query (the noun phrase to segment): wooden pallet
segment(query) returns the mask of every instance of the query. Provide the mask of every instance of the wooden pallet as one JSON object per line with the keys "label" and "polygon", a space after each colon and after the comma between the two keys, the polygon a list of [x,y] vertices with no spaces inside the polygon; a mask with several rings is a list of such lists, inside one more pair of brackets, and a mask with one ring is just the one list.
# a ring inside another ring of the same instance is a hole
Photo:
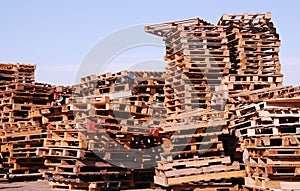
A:
{"label": "wooden pallet", "polygon": [[166,170],[170,170],[177,167],[185,167],[187,168],[192,167],[196,167],[209,166],[211,163],[216,164],[227,164],[231,163],[230,158],[228,157],[208,157],[204,158],[192,158],[188,159],[174,160],[167,162],[159,161],[158,164],[157,169]]}
{"label": "wooden pallet", "polygon": [[185,176],[181,177],[167,178],[163,176],[157,176],[159,175],[154,176],[154,181],[155,183],[165,187],[183,184],[186,183],[201,182],[205,182],[210,181],[223,179],[240,178],[245,176],[245,171],[230,171],[228,172],[217,172],[208,174],[196,175]]}
{"label": "wooden pallet", "polygon": [[272,135],[270,136],[262,136],[247,138],[244,139],[244,144],[249,146],[250,147],[254,147],[252,146],[259,147],[271,147],[273,146],[278,147],[283,146],[281,147],[294,146],[298,146],[300,145],[299,138],[300,140],[300,135]]}
{"label": "wooden pallet", "polygon": [[277,189],[286,190],[290,190],[299,189],[299,181],[288,181],[290,180],[282,181],[275,181],[257,177],[255,178],[250,177],[246,177],[245,180],[245,186],[246,190],[273,190]]}
{"label": "wooden pallet", "polygon": [[220,190],[229,191],[236,191],[239,189],[238,186],[231,183],[219,183],[211,182],[211,183],[195,185],[187,185],[177,186],[173,186],[169,189],[172,191],[185,191],[183,190],[189,191],[216,191]]}

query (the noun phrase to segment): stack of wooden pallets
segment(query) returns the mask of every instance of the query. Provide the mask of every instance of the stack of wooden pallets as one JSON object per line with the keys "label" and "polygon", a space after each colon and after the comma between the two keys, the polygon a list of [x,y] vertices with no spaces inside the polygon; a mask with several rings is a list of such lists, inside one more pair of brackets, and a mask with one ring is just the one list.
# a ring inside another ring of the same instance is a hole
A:
{"label": "stack of wooden pallets", "polygon": [[[164,119],[166,112],[163,104],[164,100],[164,73],[160,72],[133,72],[123,71],[118,73],[101,75],[94,78],[94,83],[83,78],[82,83],[92,83],[96,84],[94,90],[82,97],[78,96],[74,105],[74,110],[78,119],[87,132],[87,139],[89,149],[108,162],[125,168],[130,168],[135,170],[130,171],[132,175],[131,179],[131,183],[127,188],[143,188],[152,187],[154,171],[153,169],[146,169],[155,165],[155,159],[158,154],[155,147],[159,145],[158,133],[155,127]],[[86,93],[84,86],[79,92]]]}
{"label": "stack of wooden pallets", "polygon": [[162,35],[166,45],[166,54],[165,59],[168,63],[166,70],[166,87],[165,91],[166,99],[165,103],[168,110],[168,114],[167,121],[180,121],[181,118],[179,114],[187,110],[204,109],[210,110],[212,106],[211,104],[212,94],[215,90],[215,87],[221,85],[222,76],[229,73],[230,66],[229,51],[227,47],[227,41],[226,34],[222,27],[218,27],[199,19],[190,19],[192,20],[187,20],[181,25],[182,21],[176,21],[168,24],[166,23],[148,26],[145,28],[147,32],[157,34],[157,29],[161,30],[161,35]]}
{"label": "stack of wooden pallets", "polygon": [[235,93],[247,90],[255,90],[272,87],[280,87],[282,84],[282,75],[280,70],[279,53],[280,39],[272,22],[270,13],[264,14],[223,14],[218,23],[219,26],[223,26],[226,32],[227,44],[230,51],[231,66],[230,75],[225,78],[225,81],[231,93]]}
{"label": "stack of wooden pallets", "polygon": [[18,82],[19,83],[27,83],[34,82],[34,74],[36,66],[37,65],[29,64],[0,64],[0,78],[1,80],[0,85],[7,85],[9,84]]}
{"label": "stack of wooden pallets", "polygon": [[[236,133],[240,137],[240,141],[243,145],[245,151],[244,158],[247,174],[245,178],[245,190],[274,190],[278,189],[283,190],[291,190],[299,188],[299,166],[300,141],[299,106],[295,105],[299,103],[299,99],[289,98],[281,98],[277,99],[273,99],[268,101],[236,108],[237,119],[234,121],[234,125],[231,127],[236,129]],[[294,107],[291,107],[290,103],[294,103]],[[280,102],[282,106],[276,106]]]}
{"label": "stack of wooden pallets", "polygon": [[[282,77],[278,55],[280,43],[279,37],[271,20],[270,13],[262,14],[223,15],[216,26],[200,19],[184,20],[146,26],[145,31],[162,37],[166,44],[166,53],[165,60],[169,62],[166,68],[167,73],[165,94],[168,111],[167,121],[176,123],[164,125],[163,130],[173,133],[169,145],[165,150],[162,159],[165,165],[173,166],[172,164],[184,159],[197,162],[198,158],[205,160],[206,156],[200,155],[203,151],[201,147],[206,149],[205,155],[211,154],[207,160],[214,161],[214,157],[226,156],[230,157],[228,163],[232,165],[225,169],[237,170],[220,177],[217,176],[218,172],[211,173],[214,178],[210,179],[205,167],[195,165],[187,166],[182,160],[180,168],[174,167],[166,168],[162,166],[157,166],[155,181],[158,185],[168,186],[174,189],[183,184],[193,184],[195,190],[195,183],[200,187],[207,182],[219,184],[215,179],[226,179],[233,184],[228,185],[228,189],[234,189],[234,184],[231,179],[245,176],[239,165],[235,166],[234,160],[241,161],[241,154],[235,151],[241,151],[240,144],[236,141],[235,130],[241,126],[228,126],[228,124],[247,125],[252,115],[247,115],[248,119],[241,122],[237,114],[234,110],[241,103],[248,103],[252,101],[264,100],[283,96],[289,92],[294,90],[290,87],[282,87]],[[207,172],[206,176],[194,175],[201,172]],[[214,169],[219,169],[217,165],[208,165]],[[213,154],[209,150],[220,151]],[[226,162],[221,164],[228,165]]]}
{"label": "stack of wooden pallets", "polygon": [[31,112],[38,108],[50,105],[50,96],[53,89],[51,85],[34,82],[34,75],[35,65],[17,64],[1,64],[2,79],[1,81],[0,92],[1,128],[0,132],[2,161],[3,170],[5,173],[9,173],[9,177],[15,179],[28,179],[40,177],[39,169],[43,167],[43,160],[35,154],[37,148],[43,146],[43,142],[46,135],[39,122],[32,119]]}
{"label": "stack of wooden pallets", "polygon": [[91,152],[87,150],[87,143],[85,140],[85,133],[82,132],[74,122],[74,117],[72,101],[73,94],[72,87],[65,87],[61,86],[55,88],[51,105],[40,108],[35,110],[32,115],[35,121],[39,121],[47,131],[42,146],[37,149],[37,155],[44,159],[45,168],[39,170],[40,171],[53,189],[87,190],[89,186],[89,182],[84,182],[81,180],[93,176],[96,177],[102,174],[101,170],[95,163],[102,164],[100,159]]}
{"label": "stack of wooden pallets", "polygon": [[102,190],[137,188],[148,188],[153,186],[154,168],[146,169],[155,165],[155,159],[159,153],[155,149],[159,144],[158,131],[155,127],[164,119],[166,112],[163,104],[164,100],[164,74],[160,72],[131,72],[123,71],[115,74],[105,74],[98,76],[89,76],[82,78],[81,83],[73,86],[73,95],[60,93],[56,89],[54,96],[59,93],[63,100],[69,100],[59,105],[53,104],[49,107],[40,108],[35,114],[35,119],[42,122],[47,130],[47,137],[44,142],[44,146],[38,149],[38,155],[45,158],[46,169],[41,171],[54,189]]}
{"label": "stack of wooden pallets", "polygon": [[161,36],[165,42],[167,66],[163,72],[147,72],[125,71],[83,77],[80,83],[72,86],[55,86],[34,82],[35,65],[15,64],[0,64],[0,132],[2,161],[1,174],[9,173],[11,177],[24,179],[42,177],[49,181],[52,188],[58,190],[126,190],[131,189],[181,191],[182,190],[215,191],[219,190],[232,191],[242,188],[247,191],[262,190],[295,190],[300,188],[300,87],[282,86],[282,77],[278,53],[280,44],[279,36],[271,20],[270,12],[265,14],[241,14],[223,15],[216,26],[198,18],[151,25],[145,27],[146,32]]}
{"label": "stack of wooden pallets", "polygon": [[[151,148],[157,144],[157,138],[152,134],[155,130],[155,125],[160,123],[164,118],[166,111],[163,104],[164,100],[164,82],[162,76],[163,73],[131,72],[124,71],[114,74],[108,74],[97,77],[94,82],[90,81],[85,83],[92,83],[96,84],[94,90],[82,97],[78,96],[74,101],[74,109],[76,118],[81,122],[83,127],[86,127],[87,131],[99,131],[101,139],[102,139],[104,130],[112,139],[106,140],[107,143],[115,141],[128,149],[122,149],[124,153],[128,155],[129,168],[132,162],[132,157],[136,157],[141,158],[135,160],[142,160],[141,156],[132,156],[132,154],[139,154],[138,150],[133,152],[130,148],[141,149]],[[102,152],[107,154],[107,160],[118,160],[120,152],[119,149],[114,150],[108,146],[112,145],[108,143],[105,149],[105,139],[103,139],[103,144],[93,144],[99,142],[92,137],[88,137],[89,144],[93,146],[94,152],[98,152],[96,147],[100,147],[99,154]],[[144,168],[147,163],[135,161],[133,165],[140,164],[139,168]],[[119,161],[127,166],[124,158]],[[87,92],[83,87],[81,95]],[[150,163],[153,167],[153,161],[149,158]]]}
{"label": "stack of wooden pallets", "polygon": [[[224,148],[223,142],[229,139],[235,140],[227,130],[227,113],[225,110],[225,106],[227,99],[227,88],[223,85],[222,80],[229,75],[231,67],[227,36],[223,27],[215,26],[199,19],[192,19],[188,21],[178,21],[148,26],[144,29],[148,32],[163,36],[166,46],[166,54],[165,58],[168,63],[166,70],[167,72],[165,94],[166,98],[165,102],[168,110],[167,122],[174,122],[162,126],[162,133],[168,132],[172,135],[170,140],[165,140],[164,145],[167,145],[162,155],[162,162],[156,169],[155,183],[162,186],[172,188],[173,190],[214,189],[222,188],[232,190],[237,189],[234,179],[243,178],[245,174],[245,170],[241,170],[239,162],[234,162],[234,158],[232,148],[228,147]],[[161,32],[157,33],[159,29]]]}

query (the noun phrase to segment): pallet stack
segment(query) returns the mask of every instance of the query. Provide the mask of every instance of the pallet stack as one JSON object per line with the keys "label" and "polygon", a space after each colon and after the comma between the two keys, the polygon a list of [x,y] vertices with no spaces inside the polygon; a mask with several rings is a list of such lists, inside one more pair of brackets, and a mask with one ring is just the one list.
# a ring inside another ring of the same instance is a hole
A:
{"label": "pallet stack", "polygon": [[[238,127],[228,126],[232,129],[227,129],[228,125],[240,122],[234,109],[242,103],[256,102],[283,96],[290,91],[294,91],[292,87],[282,87],[282,78],[278,53],[280,44],[279,36],[271,20],[270,12],[265,14],[241,14],[223,15],[216,26],[199,19],[186,20],[152,25],[145,27],[146,32],[161,36],[166,44],[166,53],[165,60],[169,62],[166,68],[167,73],[166,84],[166,105],[168,109],[168,116],[167,121],[176,123],[165,127],[169,131],[175,133],[172,137],[175,141],[171,142],[169,148],[165,148],[165,153],[172,153],[176,148],[178,156],[169,158],[170,162],[164,162],[171,165],[179,157],[180,159],[184,155],[192,161],[197,161],[194,153],[201,153],[192,137],[204,136],[200,143],[213,145],[219,142],[220,146],[208,148],[218,148],[231,158],[231,163],[235,160],[241,161],[240,143],[235,143],[235,131]],[[183,169],[171,168],[166,171],[164,167],[158,167],[155,178],[157,184],[168,186],[198,181],[198,184],[205,182],[197,176],[193,179],[191,175],[197,171],[188,173],[188,168],[187,164]],[[217,139],[212,139],[205,135],[203,129],[207,129],[209,133],[213,133]],[[209,122],[221,122],[217,125],[210,125]],[[200,122],[204,125],[202,129],[197,127]],[[186,150],[190,151],[190,157],[186,156]],[[198,106],[196,99],[203,101]],[[218,127],[209,131],[209,126]],[[191,139],[183,141],[181,137]],[[243,122],[248,123],[249,118]],[[185,166],[184,161],[180,163]],[[188,143],[186,147],[182,146]],[[238,176],[239,172],[234,174]]]}
{"label": "pallet stack", "polygon": [[165,141],[166,146],[162,156],[161,161],[156,169],[155,183],[173,190],[199,190],[216,189],[220,188],[230,190],[234,190],[238,189],[235,179],[244,177],[245,171],[240,168],[239,162],[235,162],[231,146],[223,146],[223,142],[225,142],[229,139],[233,141],[233,146],[235,139],[230,134],[227,129],[227,114],[225,108],[227,89],[222,80],[229,75],[231,67],[230,59],[230,55],[226,33],[222,27],[216,26],[199,19],[193,19],[188,21],[179,21],[148,26],[145,28],[146,32],[157,34],[163,37],[166,44],[166,53],[165,60],[168,61],[165,93],[166,99],[165,103],[168,110],[168,116],[166,121],[172,123],[162,126],[163,133],[168,132],[172,135],[170,140]]}
{"label": "pallet stack", "polygon": [[160,123],[164,118],[166,111],[163,106],[164,98],[164,82],[163,73],[157,72],[131,72],[124,71],[114,74],[105,74],[98,76],[89,76],[82,78],[81,83],[73,86],[73,95],[60,93],[58,100],[69,100],[59,105],[52,104],[50,107],[41,108],[36,114],[36,120],[42,121],[43,124],[47,126],[48,132],[47,137],[44,142],[44,146],[38,149],[38,154],[44,157],[47,169],[43,170],[44,175],[54,189],[98,190],[102,190],[138,188],[148,188],[153,186],[154,169],[146,169],[153,166],[156,158],[155,146],[159,145],[158,132],[154,126]]}
{"label": "pallet stack", "polygon": [[[163,187],[166,187],[171,190],[215,190],[217,189],[234,190],[238,189],[236,178],[244,177],[245,173],[240,167],[239,162],[232,160],[230,155],[225,156],[222,142],[218,137],[225,134],[219,129],[219,125],[225,125],[223,120],[217,119],[213,117],[213,118],[194,124],[177,124],[171,126],[172,131],[176,131],[171,137],[170,142],[167,142],[163,153],[156,169],[156,174],[154,178],[155,183]],[[210,122],[210,125],[205,124]],[[163,129],[166,131],[167,127]]]}
{"label": "pallet stack", "polygon": [[13,83],[27,83],[34,82],[34,74],[36,66],[37,65],[25,64],[0,64],[0,81],[1,79],[0,85],[7,85]]}
{"label": "pallet stack", "polygon": [[290,86],[282,86],[282,75],[280,70],[279,53],[280,40],[275,28],[271,20],[270,12],[265,14],[245,14],[223,15],[218,24],[224,26],[227,34],[229,48],[231,52],[230,56],[233,70],[224,83],[228,85],[229,95],[228,101],[231,108],[229,122],[229,128],[235,131],[240,140],[236,148],[237,152],[243,152],[243,161],[246,168],[247,177],[245,177],[244,190],[289,190],[299,188],[297,173],[298,162],[291,161],[289,157],[296,161],[299,160],[297,154],[291,152],[291,156],[287,157],[286,153],[279,153],[285,149],[289,154],[289,149],[299,149],[297,130],[298,122],[289,120],[297,116],[299,105],[297,109],[289,108],[286,102],[278,107],[266,107],[264,101],[268,102],[281,97],[293,97],[299,95],[297,89]]}
{"label": "pallet stack", "polygon": [[[126,152],[129,160],[127,165],[125,159],[120,160],[123,165],[128,167],[139,164],[138,168],[144,168],[148,165],[142,161],[135,161],[133,165],[132,157],[138,160],[145,160],[145,156],[142,158],[143,152],[133,151],[129,148],[144,149],[157,145],[157,140],[153,135],[155,129],[155,125],[159,124],[164,119],[165,111],[163,103],[164,101],[164,82],[162,77],[162,73],[132,72],[123,71],[115,74],[107,74],[100,76],[93,81],[83,80],[84,82],[96,84],[94,91],[89,93],[83,97],[78,97],[74,105],[76,116],[88,130],[100,130],[101,137],[104,129],[115,141],[106,140],[106,142],[116,142],[122,145],[125,156]],[[108,156],[107,160],[118,160],[113,157],[119,158],[120,150],[107,147],[103,147],[106,145],[94,145],[93,148],[96,153],[97,149],[96,146],[100,146],[100,152],[104,152]],[[87,92],[84,87],[81,91],[82,96]],[[150,162],[148,166],[153,166],[153,161],[149,158]],[[99,142],[92,138],[88,142]],[[141,156],[132,156],[132,154],[136,154]]]}
{"label": "pallet stack", "polygon": [[[299,106],[295,105],[299,103],[299,99],[289,98],[279,98],[255,104],[239,107],[236,111],[238,117],[237,118],[233,127],[237,129],[236,132],[243,144],[245,150],[244,154],[244,158],[247,174],[245,181],[244,189],[248,191],[261,190],[292,190],[300,188],[299,179],[300,158],[299,157],[300,149]],[[294,107],[290,107],[290,103],[294,103]],[[275,106],[281,101],[281,106]]]}
{"label": "pallet stack", "polygon": [[276,32],[276,29],[271,20],[271,16],[270,12],[265,14],[223,14],[218,23],[219,26],[223,26],[227,36],[227,44],[230,51],[231,68],[230,73],[225,79],[225,83],[227,84],[228,88],[231,93],[236,93],[248,90],[256,90],[264,88],[281,87],[282,85],[282,76],[280,68],[279,55],[279,49],[280,43],[279,36]]}
{"label": "pallet stack", "polygon": [[[55,88],[55,91],[53,95],[51,105],[40,108],[35,110],[32,115],[35,121],[39,121],[47,131],[46,136],[41,147],[38,148],[36,152],[38,156],[44,159],[45,168],[39,170],[45,179],[49,181],[52,189],[85,190],[90,186],[88,182],[80,181],[88,176],[97,176],[101,171],[95,165],[99,159],[91,152],[87,150],[87,145],[84,134],[74,122],[74,117],[72,101],[73,92],[71,87],[67,87],[60,86]],[[93,169],[99,171],[98,173],[93,171]]]}
{"label": "pallet stack", "polygon": [[1,102],[0,106],[1,114],[1,136],[1,148],[3,171],[5,173],[9,173],[9,177],[13,179],[35,179],[41,176],[38,169],[43,168],[43,160],[35,154],[36,148],[43,146],[43,140],[46,135],[39,122],[34,121],[30,115],[36,108],[42,107],[50,104],[50,96],[52,92],[52,86],[45,84],[34,82],[34,75],[35,65],[19,64],[1,64],[1,77],[0,96]]}
{"label": "pallet stack", "polygon": [[[144,188],[152,187],[153,181],[154,169],[146,169],[154,165],[157,152],[155,148],[159,143],[157,132],[155,126],[163,120],[166,112],[163,105],[164,99],[164,82],[163,73],[157,72],[133,72],[124,71],[114,74],[105,74],[97,77],[94,82],[89,80],[84,79],[82,84],[89,83],[96,84],[93,92],[78,99],[77,103],[74,103],[74,107],[79,109],[79,119],[83,126],[86,127],[88,134],[89,149],[108,162],[125,168],[135,168],[130,171],[131,177],[130,176],[131,184],[126,188]],[[86,93],[85,88],[92,85],[88,85],[83,87],[80,92]],[[109,178],[106,183],[118,181]],[[119,180],[121,186],[123,181]]]}
{"label": "pallet stack", "polygon": [[146,26],[145,31],[162,37],[166,45],[165,59],[168,63],[164,72],[144,72],[124,71],[83,77],[80,83],[72,86],[55,86],[34,82],[35,65],[13,64],[0,64],[0,131],[2,163],[1,174],[9,173],[11,178],[35,178],[43,176],[55,190],[121,190],[136,189],[157,190],[179,191],[183,190],[214,191],[220,190],[233,191],[242,188],[247,191],[264,190],[299,190],[300,174],[300,87],[282,86],[282,75],[280,70],[279,53],[280,40],[269,14],[241,14],[223,15],[216,26],[198,18]]}
{"label": "pallet stack", "polygon": [[146,32],[157,34],[159,29],[160,31],[159,35],[163,36],[166,46],[166,52],[165,59],[168,63],[166,70],[167,75],[166,80],[166,89],[165,91],[166,99],[165,103],[168,110],[168,114],[167,121],[178,121],[182,120],[179,114],[187,110],[204,109],[210,110],[212,108],[211,101],[215,87],[221,86],[221,79],[223,75],[229,74],[230,65],[229,52],[227,45],[226,33],[224,31],[222,27],[218,27],[199,19],[190,19],[192,20],[178,21],[148,26],[145,28]]}
{"label": "pallet stack", "polygon": [[[86,126],[88,146],[92,151],[109,163],[126,168],[133,169],[125,176],[130,177],[130,184],[126,188],[149,188],[153,186],[153,178],[154,172],[153,167],[159,152],[156,147],[160,144],[158,136],[158,131],[156,128],[165,117],[166,111],[163,104],[164,100],[164,73],[158,72],[133,72],[124,71],[114,74],[106,74],[98,76],[93,81],[86,78],[82,79],[82,84],[83,88],[79,91],[81,96],[77,97],[74,109],[77,113],[78,118],[84,128]],[[85,83],[91,83],[96,84],[93,92],[86,94]],[[124,184],[120,175],[120,179],[107,179],[107,183],[119,181],[120,185]]]}

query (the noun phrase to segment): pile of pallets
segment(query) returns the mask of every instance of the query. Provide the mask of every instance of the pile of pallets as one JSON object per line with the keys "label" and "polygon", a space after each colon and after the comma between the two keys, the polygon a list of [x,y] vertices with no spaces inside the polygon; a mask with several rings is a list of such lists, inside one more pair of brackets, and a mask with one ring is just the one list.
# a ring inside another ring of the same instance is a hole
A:
{"label": "pile of pallets", "polygon": [[34,82],[34,74],[36,66],[37,65],[27,64],[0,64],[0,81],[1,79],[0,85],[7,85],[9,84],[18,82],[19,83],[27,83]]}
{"label": "pile of pallets", "polygon": [[[163,36],[166,43],[166,54],[165,59],[168,63],[166,70],[166,87],[165,91],[166,99],[165,103],[168,110],[168,114],[167,121],[178,121],[182,120],[179,114],[187,110],[204,109],[210,110],[212,107],[211,100],[216,87],[221,86],[221,77],[229,73],[230,66],[229,51],[227,47],[227,43],[226,34],[222,27],[218,27],[213,25],[209,25],[197,19],[191,19],[189,25],[183,25],[182,27],[179,23],[177,28],[173,28],[166,36]],[[167,26],[148,26],[148,28],[161,27],[169,28],[168,24]],[[151,32],[150,29],[146,32]]]}
{"label": "pile of pallets", "polygon": [[1,149],[3,173],[9,174],[9,177],[15,179],[30,179],[40,177],[39,169],[44,167],[44,163],[42,159],[36,155],[36,149],[43,146],[44,139],[46,135],[39,122],[32,119],[31,112],[38,108],[50,105],[50,96],[53,89],[51,85],[34,82],[34,75],[35,65],[17,64],[1,64],[1,77],[2,77],[0,89],[0,109],[1,113],[0,120],[0,129]]}
{"label": "pile of pallets", "polygon": [[[163,104],[164,100],[164,79],[161,72],[131,72],[123,71],[115,74],[107,74],[99,76],[93,80],[89,81],[84,79],[82,84],[89,83],[97,84],[92,92],[88,92],[84,87],[78,91],[78,96],[74,99],[73,108],[75,115],[75,120],[78,120],[87,131],[96,131],[96,136],[99,130],[100,135],[95,137],[103,137],[103,133],[107,133],[114,141],[109,138],[102,141],[109,143],[115,141],[128,149],[123,149],[124,155],[128,152],[128,167],[130,167],[132,162],[132,157],[136,158],[135,164],[140,164],[139,168],[145,168],[146,163],[140,160],[146,160],[146,156],[142,157],[142,153],[137,151],[133,152],[129,148],[142,149],[146,149],[157,144],[157,140],[153,135],[155,129],[155,125],[161,123],[164,119],[166,111]],[[106,160],[117,160],[119,151],[118,149],[110,148],[110,144],[94,144],[94,142],[98,143],[101,140],[96,140],[92,137],[88,137],[89,144],[91,144],[95,152],[100,148],[99,152],[111,153]],[[149,158],[150,166],[153,166],[152,158]],[[120,162],[127,166],[124,158]],[[132,156],[133,153],[141,156]]]}
{"label": "pile of pallets", "polygon": [[8,173],[11,178],[45,178],[54,190],[125,190],[134,189],[179,191],[183,190],[214,191],[221,190],[232,191],[241,189],[248,190],[294,190],[300,188],[300,87],[282,86],[282,77],[278,53],[280,44],[279,36],[271,20],[270,14],[243,14],[223,15],[216,26],[198,18],[145,26],[145,31],[162,37],[166,45],[165,60],[168,62],[164,72],[147,72],[125,71],[83,77],[80,83],[72,86],[55,86],[34,82],[35,65],[15,64],[0,64],[0,133],[2,162],[0,168],[2,174]]}
{"label": "pile of pallets", "polygon": [[164,104],[164,72],[131,72],[124,71],[114,74],[105,74],[98,76],[89,76],[82,78],[81,83],[73,86],[73,95],[60,93],[59,100],[69,100],[57,106],[54,102],[50,107],[41,108],[36,112],[35,119],[42,122],[47,128],[47,138],[45,138],[43,147],[39,148],[37,154],[45,159],[45,164],[47,168],[41,171],[50,183],[53,189],[102,190],[138,188],[148,188],[153,187],[154,168],[146,169],[155,165],[155,159],[159,153],[155,150],[155,146],[159,145],[158,130],[154,127],[165,119],[166,111]]}
{"label": "pile of pallets", "polygon": [[280,70],[279,53],[280,39],[272,22],[270,13],[264,14],[223,14],[218,23],[219,26],[223,26],[226,32],[227,44],[230,51],[231,66],[230,75],[225,78],[225,81],[231,93],[235,93],[247,90],[255,90],[272,87],[280,87],[282,84],[282,75]]}
{"label": "pile of pallets", "polygon": [[[156,32],[158,27],[162,32],[168,29],[170,30],[162,35],[166,44],[166,54],[165,58],[168,63],[166,69],[167,73],[165,94],[166,98],[165,103],[168,110],[168,115],[166,121],[173,123],[162,126],[162,133],[168,132],[172,135],[170,140],[164,140],[165,149],[162,155],[162,161],[156,169],[155,183],[162,186],[171,188],[174,190],[189,189],[217,189],[219,188],[232,190],[237,189],[234,179],[244,178],[246,172],[240,168],[239,162],[234,162],[234,135],[232,138],[227,129],[227,112],[224,111],[227,98],[227,88],[223,85],[222,81],[229,75],[231,67],[227,36],[222,26],[215,26],[199,19],[192,19],[188,22],[183,23],[179,21],[168,24],[163,24],[153,25],[146,27],[146,31],[151,33]],[[232,147],[222,145],[229,139],[233,139]]]}
{"label": "pile of pallets", "polygon": [[237,133],[244,148],[244,162],[246,167],[247,175],[245,178],[245,190],[274,190],[278,189],[283,190],[289,190],[298,189],[300,185],[299,181],[300,181],[299,171],[300,165],[300,125],[299,121],[300,115],[299,106],[289,107],[290,102],[297,104],[299,103],[299,99],[288,98],[283,100],[282,103],[286,103],[288,105],[274,106],[273,102],[277,103],[280,99],[276,99],[261,103],[244,106],[235,109],[237,118],[231,128],[235,128]]}
{"label": "pile of pallets", "polygon": [[[238,180],[231,180],[235,178],[243,178],[245,173],[237,161],[242,163],[243,141],[237,141],[236,133],[239,137],[240,129],[246,128],[252,121],[253,109],[261,108],[260,104],[253,106],[248,103],[257,102],[279,97],[290,97],[298,95],[297,88],[288,87],[282,87],[282,78],[278,53],[280,44],[279,36],[271,20],[270,13],[265,14],[245,14],[223,15],[216,26],[200,19],[184,20],[146,26],[145,31],[162,37],[166,44],[166,54],[165,59],[168,63],[166,70],[165,104],[168,110],[167,121],[172,123],[162,126],[163,132],[167,131],[172,134],[171,139],[163,141],[166,146],[162,155],[162,165],[158,165],[156,169],[155,183],[175,190],[184,184],[185,189],[202,189],[206,183],[205,189],[216,189],[221,186],[229,189],[235,189],[236,184],[243,184]],[[244,103],[245,111],[250,113],[245,114],[245,118],[240,118],[241,113],[234,110]],[[214,166],[214,161],[221,156],[225,158]],[[198,164],[198,160],[208,161],[203,166]],[[220,177],[217,170],[222,171]],[[206,173],[202,177],[201,173]]]}

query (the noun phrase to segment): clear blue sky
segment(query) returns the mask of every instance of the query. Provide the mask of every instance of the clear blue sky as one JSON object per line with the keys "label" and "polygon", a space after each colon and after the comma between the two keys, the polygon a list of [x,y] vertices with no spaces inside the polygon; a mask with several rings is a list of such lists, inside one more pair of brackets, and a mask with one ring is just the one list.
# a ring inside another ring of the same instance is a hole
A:
{"label": "clear blue sky", "polygon": [[[11,0],[7,1],[0,1],[0,23],[1,29],[0,34],[0,63],[32,63],[37,64],[36,77],[37,81],[58,84],[73,84],[79,66],[91,48],[102,39],[114,32],[132,25],[157,23],[195,17],[200,17],[215,24],[223,13],[237,13],[272,12],[273,20],[279,32],[282,43],[280,56],[281,56],[282,71],[285,76],[285,84],[299,85],[300,73],[300,56],[299,15],[300,1],[296,0],[284,1],[278,0],[226,1],[211,1],[207,0],[181,1],[156,0],[148,1],[129,0],[125,1],[117,0],[104,1],[88,0],[53,0],[49,1],[33,0]],[[126,69],[126,64],[135,60],[162,59],[164,52],[163,46],[150,49],[133,49],[124,56],[115,60],[118,65],[118,70]]]}

